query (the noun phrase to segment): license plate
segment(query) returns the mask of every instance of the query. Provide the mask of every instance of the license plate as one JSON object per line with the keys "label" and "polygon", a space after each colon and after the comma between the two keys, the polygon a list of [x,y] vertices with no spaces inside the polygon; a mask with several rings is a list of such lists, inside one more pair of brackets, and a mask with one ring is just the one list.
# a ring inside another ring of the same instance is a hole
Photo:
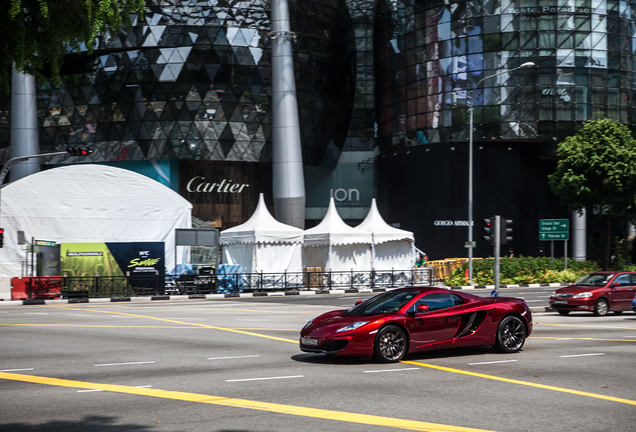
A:
{"label": "license plate", "polygon": [[554,304],[562,304],[567,305],[568,303],[568,301],[564,300],[556,300],[555,299]]}
{"label": "license plate", "polygon": [[317,346],[319,341],[317,339],[302,337],[301,339],[301,343],[305,345],[310,345]]}

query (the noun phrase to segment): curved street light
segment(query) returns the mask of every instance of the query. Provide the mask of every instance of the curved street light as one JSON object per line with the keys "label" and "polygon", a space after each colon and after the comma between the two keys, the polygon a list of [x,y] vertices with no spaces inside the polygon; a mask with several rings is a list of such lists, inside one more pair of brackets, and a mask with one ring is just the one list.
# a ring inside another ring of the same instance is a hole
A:
{"label": "curved street light", "polygon": [[473,198],[473,96],[474,92],[483,81],[503,74],[512,72],[520,69],[537,66],[532,62],[526,62],[515,68],[499,72],[495,74],[487,76],[483,78],[474,85],[469,95],[469,164],[468,211],[468,243],[469,273],[469,283],[473,284]]}

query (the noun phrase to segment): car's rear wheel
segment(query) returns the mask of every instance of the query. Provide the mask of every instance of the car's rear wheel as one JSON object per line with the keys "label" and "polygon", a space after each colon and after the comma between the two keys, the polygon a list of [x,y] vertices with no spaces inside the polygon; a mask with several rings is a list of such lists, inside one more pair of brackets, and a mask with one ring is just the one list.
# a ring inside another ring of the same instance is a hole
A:
{"label": "car's rear wheel", "polygon": [[517,316],[508,316],[503,319],[500,322],[497,329],[496,342],[494,346],[495,350],[505,353],[514,353],[520,351],[524,344],[526,339],[526,329],[524,323]]}
{"label": "car's rear wheel", "polygon": [[606,315],[609,311],[609,303],[604,299],[599,299],[596,303],[593,312],[595,316],[602,316]]}
{"label": "car's rear wheel", "polygon": [[375,338],[374,353],[375,359],[382,362],[397,362],[406,354],[407,348],[407,339],[403,329],[393,325],[389,325],[379,330]]}
{"label": "car's rear wheel", "polygon": [[571,312],[568,310],[557,310],[557,311],[559,314],[564,316],[569,314]]}

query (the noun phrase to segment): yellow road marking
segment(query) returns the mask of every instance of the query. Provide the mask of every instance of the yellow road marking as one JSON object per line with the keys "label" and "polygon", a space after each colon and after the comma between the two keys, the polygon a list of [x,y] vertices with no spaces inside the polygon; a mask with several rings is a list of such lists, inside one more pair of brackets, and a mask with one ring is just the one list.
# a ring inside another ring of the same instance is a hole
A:
{"label": "yellow road marking", "polygon": [[629,342],[636,342],[636,339],[616,339],[594,338],[580,338],[564,336],[558,337],[540,337],[532,336],[528,338],[531,339],[545,339],[562,340],[566,339],[577,340],[583,340],[604,341],[608,341]]}
{"label": "yellow road marking", "polygon": [[[56,324],[33,324],[19,323],[21,324],[13,323],[0,323],[0,326],[24,326],[28,327],[32,326],[37,327],[75,327],[106,328],[151,328],[174,329],[205,329],[205,327],[193,327],[192,324],[175,326],[158,326],[136,325],[88,325]],[[228,328],[228,330],[260,331],[288,331],[299,332],[299,329],[286,329],[264,328]]]}
{"label": "yellow road marking", "polygon": [[[182,325],[187,325],[195,327],[218,330],[254,336],[291,343],[298,344],[298,340],[292,340],[266,335],[260,334],[242,330],[207,325],[194,323],[190,323],[174,320],[154,317],[120,312],[85,309],[81,309],[84,311],[113,314],[125,316],[129,316],[172,323]],[[53,308],[65,309],[69,309],[73,310],[73,308],[61,307],[55,307]]]}
{"label": "yellow road marking", "polygon": [[636,406],[636,401],[609,396],[563,388],[524,381],[512,379],[462,370],[418,362],[408,361],[402,361],[402,363],[415,365],[428,368],[466,375],[499,381],[527,386],[566,393],[617,402]]}
{"label": "yellow road marking", "polygon": [[575,327],[588,328],[611,329],[636,330],[636,327],[629,327],[607,326],[590,325],[568,324],[545,323],[544,323],[535,322],[534,325],[560,326]]}
{"label": "yellow road marking", "polygon": [[372,415],[280,404],[184,392],[96,383],[35,376],[0,372],[0,379],[63,387],[67,387],[106,391],[190,402],[202,403],[236,408],[249,409],[291,415],[367,425],[388,427],[409,430],[433,432],[489,432],[482,429],[478,429],[409,420]]}

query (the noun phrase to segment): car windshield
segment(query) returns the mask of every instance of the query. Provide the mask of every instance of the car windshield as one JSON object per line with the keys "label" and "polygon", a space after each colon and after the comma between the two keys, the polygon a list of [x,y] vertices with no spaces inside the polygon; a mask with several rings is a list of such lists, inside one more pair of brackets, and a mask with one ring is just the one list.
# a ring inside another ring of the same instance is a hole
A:
{"label": "car windshield", "polygon": [[591,273],[578,280],[574,285],[597,286],[605,286],[614,275],[615,274],[597,273]]}
{"label": "car windshield", "polygon": [[393,313],[398,311],[418,294],[418,291],[389,291],[367,300],[343,313],[344,315],[359,316],[367,316],[379,314]]}

